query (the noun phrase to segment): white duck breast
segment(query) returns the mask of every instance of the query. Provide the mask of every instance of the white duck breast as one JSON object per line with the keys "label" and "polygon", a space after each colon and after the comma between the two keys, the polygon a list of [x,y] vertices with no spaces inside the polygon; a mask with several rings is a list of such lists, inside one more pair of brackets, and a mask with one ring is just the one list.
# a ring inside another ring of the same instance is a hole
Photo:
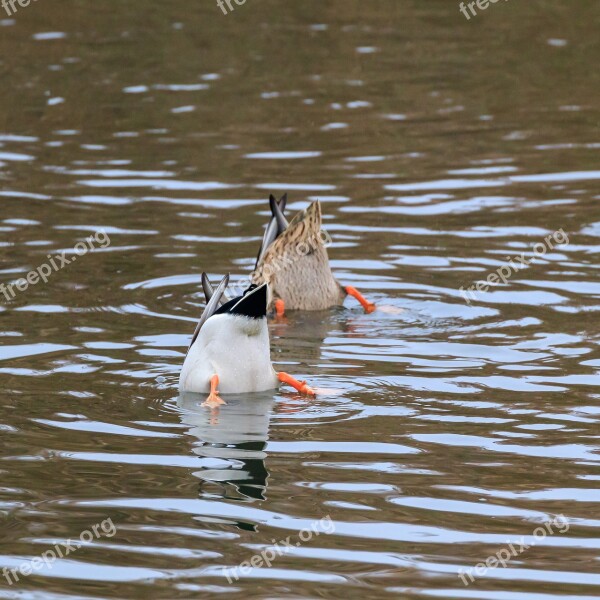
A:
{"label": "white duck breast", "polygon": [[219,389],[222,394],[255,392],[278,388],[279,382],[271,363],[269,338],[266,318],[255,319],[233,314],[224,313],[214,315],[208,319],[201,329],[185,360],[180,377],[180,391],[204,393],[210,391],[210,378],[216,374],[219,378]]}
{"label": "white duck breast", "polygon": [[218,375],[219,391],[223,394],[256,392],[277,388],[280,383],[271,363],[269,339],[266,316],[267,292],[266,284],[250,290],[243,296],[227,302],[217,309],[222,294],[216,294],[211,298],[200,324],[200,328],[188,352],[181,372],[179,387],[180,391],[204,393],[211,390],[211,377]]}

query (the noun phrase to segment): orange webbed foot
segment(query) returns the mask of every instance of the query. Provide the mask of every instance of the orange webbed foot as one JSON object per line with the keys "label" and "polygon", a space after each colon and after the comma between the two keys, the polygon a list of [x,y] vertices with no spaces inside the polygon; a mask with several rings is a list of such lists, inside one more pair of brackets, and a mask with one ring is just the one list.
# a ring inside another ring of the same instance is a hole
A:
{"label": "orange webbed foot", "polygon": [[220,398],[218,389],[217,389],[219,382],[219,377],[215,373],[210,381],[211,386],[211,390],[209,395],[207,399],[203,402],[201,406],[204,407],[215,408],[222,405],[226,405],[225,401]]}
{"label": "orange webbed foot", "polygon": [[202,407],[215,408],[222,405],[226,404],[222,398],[216,394],[211,393],[205,401],[201,405]]}
{"label": "orange webbed foot", "polygon": [[278,318],[282,318],[284,316],[285,312],[285,302],[281,299],[277,299],[274,304],[275,308],[276,317]]}
{"label": "orange webbed foot", "polygon": [[368,301],[357,289],[352,286],[346,286],[345,290],[347,294],[357,299],[360,303],[367,314],[374,312],[376,309],[376,305]]}
{"label": "orange webbed foot", "polygon": [[285,383],[291,386],[299,392],[306,395],[312,396],[316,396],[316,392],[309,386],[307,385],[306,381],[300,381],[296,379],[290,375],[284,372],[278,372],[278,378],[280,382]]}

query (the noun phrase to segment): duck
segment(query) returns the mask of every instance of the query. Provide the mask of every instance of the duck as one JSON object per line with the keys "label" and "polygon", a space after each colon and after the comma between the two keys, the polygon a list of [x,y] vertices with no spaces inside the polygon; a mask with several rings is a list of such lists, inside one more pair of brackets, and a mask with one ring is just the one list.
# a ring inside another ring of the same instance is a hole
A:
{"label": "duck", "polygon": [[270,353],[270,341],[267,323],[268,286],[266,282],[259,285],[252,284],[239,296],[229,300],[225,291],[229,283],[229,274],[225,275],[215,290],[206,273],[202,273],[202,285],[206,299],[206,305],[193,334],[181,371],[179,381],[179,392],[209,393],[202,406],[215,408],[226,403],[219,395],[259,392],[276,389],[282,383],[288,384],[302,394],[315,397],[315,391],[303,381],[299,381],[285,372],[276,372],[272,365]]}
{"label": "duck", "polygon": [[287,192],[278,200],[271,194],[269,198],[271,217],[265,229],[253,272],[249,278],[253,285],[268,283],[271,294],[269,298],[269,310],[274,311],[278,317],[283,317],[286,310],[322,310],[342,305],[347,296],[352,296],[359,301],[366,313],[372,313],[376,308],[375,304],[371,303],[353,286],[344,286],[337,281],[332,272],[326,246],[332,240],[322,228],[322,213],[320,201],[315,199],[306,209],[297,213],[289,223],[284,213],[287,202]]}

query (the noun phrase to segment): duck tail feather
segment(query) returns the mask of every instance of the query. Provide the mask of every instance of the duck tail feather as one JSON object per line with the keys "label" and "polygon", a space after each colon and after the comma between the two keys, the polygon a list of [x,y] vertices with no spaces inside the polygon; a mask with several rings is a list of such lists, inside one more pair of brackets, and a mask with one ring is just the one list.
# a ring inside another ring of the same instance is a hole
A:
{"label": "duck tail feather", "polygon": [[[229,274],[226,274],[223,278],[218,286],[214,291],[203,312],[193,334],[188,351],[196,340],[203,325],[217,310],[220,304],[224,303],[223,299],[225,292],[225,290],[229,283]],[[208,285],[212,288],[207,276],[202,278],[207,280]]]}

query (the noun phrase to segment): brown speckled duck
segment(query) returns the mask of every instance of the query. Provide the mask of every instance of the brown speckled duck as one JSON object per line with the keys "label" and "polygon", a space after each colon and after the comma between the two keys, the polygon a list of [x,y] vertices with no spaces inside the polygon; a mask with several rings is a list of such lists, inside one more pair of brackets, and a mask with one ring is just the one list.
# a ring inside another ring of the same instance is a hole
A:
{"label": "brown speckled duck", "polygon": [[284,194],[278,202],[272,194],[269,199],[272,216],[266,228],[251,279],[254,284],[268,283],[270,292],[269,308],[275,308],[277,315],[282,316],[285,310],[321,310],[342,304],[347,295],[355,297],[361,304],[367,313],[375,311],[375,305],[369,302],[353,286],[343,286],[334,278],[329,262],[326,245],[330,238],[321,228],[322,222],[321,206],[318,200],[310,204],[306,209],[301,211],[288,223],[284,215],[288,194]]}

